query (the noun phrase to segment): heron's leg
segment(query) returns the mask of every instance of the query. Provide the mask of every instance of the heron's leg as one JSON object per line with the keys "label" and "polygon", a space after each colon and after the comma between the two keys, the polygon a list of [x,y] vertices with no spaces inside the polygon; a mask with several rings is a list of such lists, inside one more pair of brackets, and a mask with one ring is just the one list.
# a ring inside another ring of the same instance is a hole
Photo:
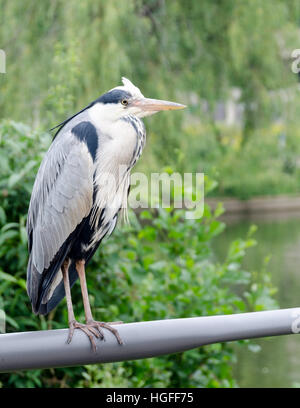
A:
{"label": "heron's leg", "polygon": [[62,270],[64,284],[67,304],[68,313],[69,333],[67,343],[71,342],[75,329],[78,328],[82,330],[89,338],[94,350],[96,350],[96,346],[95,344],[93,335],[99,338],[100,336],[96,330],[92,328],[88,328],[84,325],[76,321],[73,309],[70,286],[68,268],[69,270],[70,260],[65,260],[61,268]]}
{"label": "heron's leg", "polygon": [[76,262],[76,268],[79,278],[81,287],[81,291],[82,295],[86,322],[93,320],[88,294],[86,279],[85,272],[85,260],[81,260]]}
{"label": "heron's leg", "polygon": [[73,309],[70,286],[68,268],[69,270],[70,260],[68,259],[63,262],[63,264],[61,268],[62,272],[65,291],[67,304],[68,316],[69,330],[69,334],[67,342],[70,343],[71,340],[74,332],[73,322],[75,322],[75,318]]}
{"label": "heron's leg", "polygon": [[[101,339],[104,339],[104,334],[101,328],[105,328],[113,333],[117,340],[120,345],[124,343],[123,342],[119,335],[118,331],[115,328],[111,327],[111,323],[99,322],[94,320],[92,314],[89,301],[86,281],[85,270],[85,260],[81,260],[76,262],[76,270],[77,270],[80,282],[83,301],[87,326],[89,328],[96,328],[99,332]],[[120,322],[115,322],[116,325]]]}

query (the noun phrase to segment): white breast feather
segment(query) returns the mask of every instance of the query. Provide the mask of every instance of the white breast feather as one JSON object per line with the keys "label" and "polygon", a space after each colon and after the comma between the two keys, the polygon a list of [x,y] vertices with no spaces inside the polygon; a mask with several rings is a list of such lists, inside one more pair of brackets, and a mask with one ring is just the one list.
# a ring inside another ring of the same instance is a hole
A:
{"label": "white breast feather", "polygon": [[[105,209],[104,218],[102,219],[101,226],[94,235],[89,245],[90,248],[108,232],[103,229],[105,225],[109,231],[109,224],[121,207],[124,218],[127,219],[127,198],[130,181],[130,165],[137,143],[137,135],[135,129],[127,122],[122,120],[115,122],[106,122],[97,123],[98,127],[101,126],[99,140],[99,147],[94,165],[95,169],[94,185],[97,190],[96,196],[91,218],[91,223],[97,226],[103,209]],[[114,135],[113,137],[107,135]]]}

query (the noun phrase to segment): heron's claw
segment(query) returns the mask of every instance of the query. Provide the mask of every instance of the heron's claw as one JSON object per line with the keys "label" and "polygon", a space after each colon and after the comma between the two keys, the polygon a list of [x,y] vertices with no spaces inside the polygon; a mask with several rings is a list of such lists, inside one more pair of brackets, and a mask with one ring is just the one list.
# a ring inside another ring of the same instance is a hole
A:
{"label": "heron's claw", "polygon": [[88,337],[91,343],[92,348],[95,353],[97,349],[97,347],[95,342],[95,338],[105,341],[104,333],[102,329],[104,328],[112,332],[116,338],[119,344],[121,345],[124,343],[120,337],[118,332],[115,328],[111,327],[111,324],[118,324],[123,322],[108,323],[91,320],[84,324],[80,323],[76,321],[69,322],[69,333],[67,341],[69,345],[72,340],[75,329],[79,329],[83,331]]}
{"label": "heron's claw", "polygon": [[124,343],[123,342],[118,332],[115,328],[111,327],[112,325],[117,324],[124,323],[122,322],[111,322],[109,323],[96,321],[92,320],[92,321],[87,322],[87,325],[91,325],[92,327],[96,327],[99,333],[100,333],[101,339],[105,340],[104,335],[102,328],[104,328],[110,331],[116,338],[119,344],[121,345]]}

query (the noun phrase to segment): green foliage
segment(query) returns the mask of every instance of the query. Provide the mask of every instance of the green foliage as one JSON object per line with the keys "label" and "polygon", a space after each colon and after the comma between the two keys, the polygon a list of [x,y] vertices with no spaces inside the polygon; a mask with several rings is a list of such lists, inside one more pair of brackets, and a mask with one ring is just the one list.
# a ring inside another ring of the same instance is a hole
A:
{"label": "green foliage", "polygon": [[[217,193],[243,197],[266,193],[299,192],[298,179],[287,176],[278,163],[265,177],[264,158],[270,162],[277,147],[277,138],[273,137],[270,144],[262,139],[258,147],[256,135],[272,127],[275,118],[280,117],[288,129],[291,122],[289,111],[293,111],[296,130],[298,126],[298,113],[293,108],[297,101],[297,94],[290,100],[288,92],[293,88],[296,92],[297,76],[291,70],[291,51],[298,47],[298,30],[300,9],[298,0],[250,0],[237,2],[233,0],[198,0],[175,1],[149,0],[109,1],[101,0],[37,2],[33,0],[23,2],[0,0],[0,30],[1,46],[7,53],[7,75],[0,75],[0,118],[10,118],[31,124],[40,124],[47,130],[98,97],[101,92],[119,84],[121,75],[130,77],[147,96],[175,100],[188,104],[189,110],[172,114],[160,113],[151,124],[150,140],[141,165],[143,169],[156,168],[171,164],[178,171],[190,171],[194,168],[209,169],[215,168],[221,179]],[[236,129],[218,126],[213,114],[218,103],[230,99],[233,89],[240,89],[239,103],[243,104],[243,119],[239,131],[239,149],[234,149]],[[252,163],[243,149],[249,142],[259,157]],[[291,152],[298,137],[288,138],[287,147]],[[195,137],[192,144],[189,131],[191,124],[195,124]],[[179,164],[177,152],[184,150],[185,154]],[[229,165],[234,164],[234,175],[230,172]],[[290,159],[288,155],[286,168],[290,169]],[[282,90],[286,90],[288,98],[282,96]],[[250,176],[255,168],[259,175]]]}
{"label": "green foliage", "polygon": [[[247,249],[255,245],[251,230],[245,240],[237,239],[231,244],[224,263],[217,262],[211,244],[214,238],[221,234],[225,225],[216,218],[223,212],[220,205],[214,213],[206,204],[203,218],[196,220],[186,220],[184,210],[160,209],[155,214],[145,210],[137,217],[134,213],[130,214],[131,223],[116,230],[114,234],[96,253],[87,270],[89,294],[95,319],[108,321],[119,320],[126,322],[234,313],[276,307],[272,297],[274,292],[267,271],[248,272],[243,269],[242,262]],[[23,331],[66,327],[67,320],[66,307],[64,301],[46,317],[37,317],[32,314],[25,287],[27,251],[24,227],[30,193],[36,170],[44,150],[49,143],[49,135],[32,132],[28,127],[5,120],[0,126],[1,159],[0,186],[0,295],[6,314],[8,331]],[[0,375],[2,387],[215,387],[233,387],[237,385],[232,375],[232,364],[236,359],[230,344],[215,344],[183,353],[157,358],[104,365],[33,371]],[[76,317],[83,322],[84,317],[79,285],[77,283],[72,291]],[[207,179],[206,189],[213,188],[215,184]]]}
{"label": "green foliage", "polygon": [[70,42],[69,46],[66,50],[61,43],[57,43],[55,47],[55,52],[53,60],[54,70],[49,74],[50,85],[48,93],[45,99],[45,105],[49,119],[49,123],[55,123],[57,117],[62,117],[66,116],[68,112],[74,111],[76,94],[68,92],[70,89],[74,89],[77,85],[80,73],[79,68],[79,57],[77,53],[78,43],[74,40]]}
{"label": "green foliage", "polygon": [[[299,104],[295,102],[290,104],[291,110],[295,113],[294,118],[289,120],[288,124],[281,122],[275,122],[271,125],[256,130],[245,146],[241,148],[241,130],[237,127],[226,128],[219,124],[219,129],[222,136],[222,150],[218,149],[218,144],[209,128],[202,125],[190,125],[186,127],[187,139],[180,153],[185,157],[189,157],[191,170],[208,174],[218,181],[218,187],[211,194],[221,196],[232,196],[246,199],[256,196],[284,194],[291,194],[299,192],[300,180],[300,135],[296,114]],[[288,116],[294,116],[291,112]]]}

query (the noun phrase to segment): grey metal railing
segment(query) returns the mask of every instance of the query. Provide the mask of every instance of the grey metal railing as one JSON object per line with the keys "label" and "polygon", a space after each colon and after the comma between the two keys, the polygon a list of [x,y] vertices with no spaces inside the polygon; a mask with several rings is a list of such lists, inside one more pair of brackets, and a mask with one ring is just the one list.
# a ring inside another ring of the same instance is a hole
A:
{"label": "grey metal railing", "polygon": [[66,343],[68,329],[0,334],[0,372],[41,368],[59,367],[112,362],[139,359],[180,352],[199,347],[208,344],[246,339],[300,333],[300,308],[286,309],[238,314],[154,321],[124,324],[116,326],[124,343],[121,347],[117,342],[116,339],[109,331],[105,330],[105,341],[97,340],[97,353],[93,352],[88,337],[82,332],[76,329],[71,344]]}

